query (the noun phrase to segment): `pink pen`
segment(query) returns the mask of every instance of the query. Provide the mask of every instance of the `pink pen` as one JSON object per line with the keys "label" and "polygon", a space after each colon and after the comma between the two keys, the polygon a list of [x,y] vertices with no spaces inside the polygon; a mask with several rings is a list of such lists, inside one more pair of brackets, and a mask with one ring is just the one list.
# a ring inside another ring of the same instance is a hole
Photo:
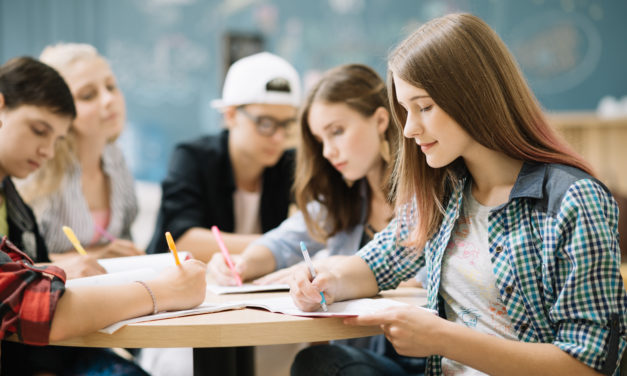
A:
{"label": "pink pen", "polygon": [[236,271],[233,263],[229,253],[219,231],[218,227],[214,225],[211,228],[217,243],[228,266],[236,279],[238,286],[242,286],[242,281],[240,276]]}
{"label": "pink pen", "polygon": [[110,242],[112,242],[116,240],[116,238],[99,225],[95,224],[94,223],[94,227],[97,232],[103,237],[105,238]]}

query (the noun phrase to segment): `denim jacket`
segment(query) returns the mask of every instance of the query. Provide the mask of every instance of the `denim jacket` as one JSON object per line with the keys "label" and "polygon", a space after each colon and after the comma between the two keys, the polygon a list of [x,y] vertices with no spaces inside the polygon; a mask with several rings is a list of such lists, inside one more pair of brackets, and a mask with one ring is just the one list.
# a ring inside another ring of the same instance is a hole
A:
{"label": "denim jacket", "polygon": [[[260,238],[256,240],[253,244],[264,246],[271,250],[275,258],[277,270],[291,266],[303,261],[299,243],[301,241],[305,242],[309,252],[312,256],[325,249],[329,252],[329,256],[336,255],[353,255],[359,249],[364,230],[364,225],[367,219],[367,186],[365,181],[360,181],[359,191],[362,202],[361,220],[356,226],[340,232],[329,238],[325,245],[313,239],[309,233],[301,210],[283,221],[280,226],[266,233]],[[311,216],[318,219],[323,224],[326,217],[326,212],[319,202],[314,201],[308,204],[307,209]]]}

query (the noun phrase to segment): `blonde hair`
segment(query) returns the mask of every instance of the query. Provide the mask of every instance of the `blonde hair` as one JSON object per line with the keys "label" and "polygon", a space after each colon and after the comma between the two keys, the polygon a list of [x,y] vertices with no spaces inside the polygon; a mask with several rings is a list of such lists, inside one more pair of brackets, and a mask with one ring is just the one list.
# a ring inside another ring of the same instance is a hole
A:
{"label": "blonde hair", "polygon": [[77,43],[59,43],[55,45],[47,46],[42,52],[39,57],[40,60],[56,69],[61,73],[76,62],[92,58],[102,58],[102,57],[93,45]]}
{"label": "blonde hair", "polygon": [[[77,158],[75,153],[76,147],[76,135],[72,126],[65,138],[58,141],[55,146],[55,153],[53,158],[49,160],[34,173],[29,178],[19,189],[25,201],[31,204],[35,204],[37,200],[47,197],[57,191],[60,187],[64,175],[69,166],[77,162]],[[72,43],[59,43],[55,45],[47,46],[40,55],[39,60],[55,69],[63,76],[65,72],[77,62],[95,58],[105,59],[98,52],[95,47],[88,44]]]}
{"label": "blonde hair", "polygon": [[[388,89],[393,117],[401,132],[407,118],[407,112],[399,105],[396,95],[393,74],[414,86],[425,90],[437,105],[453,119],[479,143],[487,148],[499,151],[512,158],[524,161],[565,164],[578,168],[592,175],[591,167],[561,139],[547,122],[540,106],[527,84],[515,60],[501,39],[484,21],[470,14],[450,14],[425,23],[395,48],[388,59]],[[402,141],[394,173],[394,181],[397,192],[397,207],[400,211],[415,199],[418,209],[418,224],[412,232],[408,244],[422,249],[428,239],[435,234],[442,221],[444,208],[454,180],[459,176],[457,167],[463,167],[461,159],[444,168],[430,168],[414,140],[406,138]]]}

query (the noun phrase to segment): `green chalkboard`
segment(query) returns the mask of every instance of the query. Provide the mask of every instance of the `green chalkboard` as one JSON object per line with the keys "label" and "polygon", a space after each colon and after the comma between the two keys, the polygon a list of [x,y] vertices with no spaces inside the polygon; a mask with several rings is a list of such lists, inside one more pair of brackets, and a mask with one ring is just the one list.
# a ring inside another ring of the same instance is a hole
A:
{"label": "green chalkboard", "polygon": [[328,0],[312,1],[288,0],[0,0],[0,61],[18,55],[38,55],[45,45],[61,41],[93,43],[111,62],[127,99],[129,123],[121,142],[137,178],[159,180],[163,177],[170,150],[176,142],[220,129],[220,117],[209,105],[210,100],[219,97],[228,47],[224,45],[226,33],[259,36],[261,45],[293,62],[304,78],[305,87],[322,71],[340,63],[357,62],[369,64],[384,75],[387,52],[409,32],[428,19],[450,12],[467,11],[482,17],[499,33],[516,57],[542,105],[549,110],[593,110],[604,95],[627,96],[627,1],[621,0],[475,0],[387,0]]}

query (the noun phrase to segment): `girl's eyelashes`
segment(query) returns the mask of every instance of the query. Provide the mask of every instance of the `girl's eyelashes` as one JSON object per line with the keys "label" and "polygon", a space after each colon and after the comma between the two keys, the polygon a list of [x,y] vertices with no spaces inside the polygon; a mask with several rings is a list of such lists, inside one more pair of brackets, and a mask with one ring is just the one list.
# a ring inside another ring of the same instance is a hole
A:
{"label": "girl's eyelashes", "polygon": [[340,126],[333,128],[330,133],[333,136],[338,136],[343,134],[344,132],[344,128]]}
{"label": "girl's eyelashes", "polygon": [[429,106],[422,107],[420,108],[420,112],[424,112],[422,113],[429,111],[433,108],[433,105],[427,105]]}
{"label": "girl's eyelashes", "polygon": [[94,98],[96,94],[95,91],[91,90],[90,91],[83,93],[79,94],[78,97],[81,100],[88,101]]}

